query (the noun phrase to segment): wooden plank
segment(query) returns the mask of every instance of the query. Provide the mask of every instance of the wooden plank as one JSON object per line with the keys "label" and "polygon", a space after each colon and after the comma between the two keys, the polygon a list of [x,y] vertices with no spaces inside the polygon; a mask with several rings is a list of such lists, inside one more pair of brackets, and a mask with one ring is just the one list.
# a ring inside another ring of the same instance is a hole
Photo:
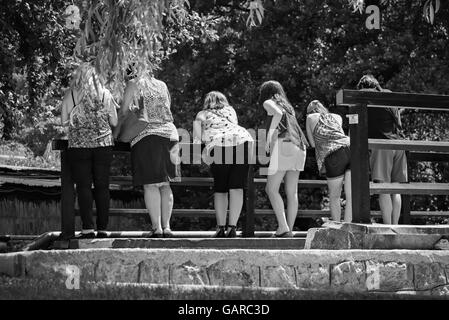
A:
{"label": "wooden plank", "polygon": [[[173,215],[188,217],[215,217],[215,209],[190,209],[174,208],[173,211]],[[110,208],[109,212],[110,216],[148,216],[148,211],[144,208]],[[298,210],[298,218],[319,217],[325,217],[330,216],[330,210],[318,210],[308,209],[306,210]],[[259,216],[266,215],[274,215],[274,211],[271,209],[255,209],[254,214]],[[76,209],[74,214],[79,215],[79,209]],[[94,214],[96,214],[95,209],[94,210]]]}
{"label": "wooden plank", "polygon": [[[449,153],[449,146],[449,142],[437,141],[428,141],[406,140],[398,140],[376,139],[368,139],[369,149],[382,149],[395,150],[418,151],[429,151],[438,152]],[[448,158],[449,154],[446,155]]]}
{"label": "wooden plank", "polygon": [[[182,177],[180,181],[171,183],[172,186],[213,186],[213,178],[209,177]],[[299,187],[315,188],[327,187],[327,180],[309,180],[306,179],[297,181]],[[130,185],[132,181],[132,177],[128,176],[111,176],[110,180],[111,184],[124,185]],[[268,179],[265,178],[254,178],[254,185],[265,185]]]}
{"label": "wooden plank", "polygon": [[370,212],[369,175],[369,164],[368,141],[367,129],[368,123],[368,116],[366,106],[350,106],[349,115],[349,128],[351,143],[351,178],[352,200],[353,222],[358,223],[371,223],[369,214]]}
{"label": "wooden plank", "polygon": [[[215,213],[214,209],[173,209],[173,215],[187,217],[206,217],[213,218],[215,217]],[[147,217],[148,213],[147,209],[141,208],[136,209],[120,208],[110,208],[110,216],[120,216],[129,217],[142,216]],[[330,210],[319,210],[307,209],[305,210],[298,210],[298,218],[309,218],[330,217]],[[444,217],[449,216],[449,211],[418,211],[410,211],[410,215],[413,217]],[[274,215],[274,211],[271,209],[255,209],[255,216],[261,216]],[[371,217],[381,217],[381,211],[371,210],[370,213]],[[75,214],[79,217],[79,209],[75,210]],[[94,210],[94,216],[96,213],[94,208]]]}
{"label": "wooden plank", "polygon": [[419,109],[449,111],[449,96],[445,95],[422,94],[395,92],[387,92],[367,91],[351,90],[343,89],[338,91],[336,98],[337,105],[344,106],[354,106],[358,104],[362,104],[369,107],[395,107]]}
{"label": "wooden plank", "polygon": [[23,185],[37,187],[47,187],[45,188],[54,187],[60,187],[61,183],[60,179],[50,179],[28,178],[20,178],[16,177],[0,176],[0,185],[6,183],[19,185]]}
{"label": "wooden plank", "polygon": [[370,183],[370,194],[396,194],[435,195],[449,195],[449,183],[423,183],[416,182],[412,183]]}
{"label": "wooden plank", "polygon": [[427,162],[449,162],[449,154],[445,153],[439,153],[419,152],[409,152],[407,157],[408,161]]}

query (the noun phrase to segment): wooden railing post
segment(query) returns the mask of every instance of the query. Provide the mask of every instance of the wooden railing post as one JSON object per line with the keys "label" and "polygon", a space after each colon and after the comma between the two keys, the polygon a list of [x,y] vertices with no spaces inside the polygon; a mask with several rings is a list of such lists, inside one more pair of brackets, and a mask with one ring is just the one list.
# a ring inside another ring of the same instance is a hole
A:
{"label": "wooden railing post", "polygon": [[[401,195],[401,204],[402,202],[401,209],[401,217],[400,221],[404,224],[411,224],[411,214],[410,216],[411,208],[411,196],[409,195]],[[410,153],[409,151],[405,151],[406,155],[407,163],[407,179],[409,179],[410,175],[411,172],[409,163]]]}
{"label": "wooden railing post", "polygon": [[349,125],[351,144],[351,175],[353,223],[370,223],[370,200],[369,177],[369,164],[368,141],[368,121],[367,104],[358,104],[349,108],[350,114],[348,115],[349,119]]}
{"label": "wooden railing post", "polygon": [[75,202],[75,195],[74,184],[71,175],[69,165],[68,157],[66,147],[61,152],[61,232],[62,230],[61,239],[69,239],[75,235],[75,212],[74,208]]}
{"label": "wooden railing post", "polygon": [[255,224],[254,220],[255,212],[255,206],[256,190],[254,182],[254,167],[251,163],[249,166],[248,175],[247,187],[245,200],[246,204],[246,210],[243,223],[243,228],[242,232],[244,237],[254,237],[255,233]]}

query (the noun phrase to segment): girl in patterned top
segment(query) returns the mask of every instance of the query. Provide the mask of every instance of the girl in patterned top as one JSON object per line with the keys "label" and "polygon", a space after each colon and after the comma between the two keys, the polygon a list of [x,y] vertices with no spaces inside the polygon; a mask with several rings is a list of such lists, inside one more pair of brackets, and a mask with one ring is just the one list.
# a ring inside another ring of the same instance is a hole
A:
{"label": "girl in patterned top", "polygon": [[[109,204],[109,174],[112,157],[113,140],[111,127],[117,124],[116,104],[110,92],[104,86],[94,67],[87,63],[79,67],[72,81],[71,87],[66,93],[62,105],[62,123],[69,126],[68,141],[68,157],[71,174],[75,183],[82,222],[82,230],[81,237],[86,238],[95,237],[92,211],[93,199],[95,199],[97,214],[97,237],[104,237],[108,222]],[[92,194],[92,183],[93,183],[96,191]],[[74,235],[70,234],[67,238]]]}
{"label": "girl in patterned top", "polygon": [[[194,143],[205,142],[205,148],[204,152],[208,155],[207,159],[210,164],[211,172],[214,178],[214,204],[216,213],[217,225],[217,231],[214,237],[236,237],[236,227],[241,211],[243,204],[243,190],[246,184],[248,172],[248,161],[253,145],[253,139],[247,130],[238,125],[237,115],[233,107],[230,106],[225,96],[216,90],[206,94],[203,110],[198,113],[194,125]],[[227,232],[226,226],[228,203],[228,194],[229,196],[229,219]]]}
{"label": "girl in patterned top", "polygon": [[152,224],[152,237],[171,237],[170,220],[173,207],[173,195],[170,185],[170,181],[176,181],[180,179],[179,152],[178,143],[179,139],[170,108],[171,101],[169,92],[165,83],[149,75],[143,75],[127,82],[120,112],[120,118],[124,118],[132,106],[137,107],[140,114],[139,118],[143,118],[149,124],[142,132],[131,141],[131,155],[133,182],[134,186],[143,186],[144,192],[144,201],[149,212]]}
{"label": "girl in patterned top", "polygon": [[315,147],[316,158],[319,171],[326,174],[329,192],[330,208],[332,220],[340,222],[341,218],[341,212],[340,199],[343,182],[345,190],[346,200],[344,222],[352,222],[351,174],[350,167],[350,138],[344,134],[342,127],[342,119],[339,115],[331,113],[317,100],[313,100],[309,105],[307,109],[308,116],[306,122],[307,133],[312,147]]}

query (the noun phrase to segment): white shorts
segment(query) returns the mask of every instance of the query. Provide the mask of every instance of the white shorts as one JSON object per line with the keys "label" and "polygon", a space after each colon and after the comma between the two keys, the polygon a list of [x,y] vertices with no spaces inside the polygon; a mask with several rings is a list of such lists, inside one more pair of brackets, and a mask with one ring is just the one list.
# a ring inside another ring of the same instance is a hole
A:
{"label": "white shorts", "polygon": [[272,175],[279,171],[303,171],[306,159],[306,150],[301,149],[287,139],[285,142],[283,138],[279,138],[275,143],[271,152],[270,161],[267,174]]}

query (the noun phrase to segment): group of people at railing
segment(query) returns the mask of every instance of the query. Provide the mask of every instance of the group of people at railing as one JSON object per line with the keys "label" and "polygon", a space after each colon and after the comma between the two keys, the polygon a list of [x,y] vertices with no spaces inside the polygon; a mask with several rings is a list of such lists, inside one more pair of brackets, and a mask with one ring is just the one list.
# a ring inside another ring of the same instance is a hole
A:
{"label": "group of people at railing", "polygon": [[[119,107],[93,66],[86,64],[79,68],[62,102],[62,122],[68,126],[68,157],[70,170],[76,187],[82,224],[81,238],[105,237],[108,223],[109,199],[109,174],[112,157],[112,148],[115,139],[130,142],[133,186],[143,186],[145,204],[151,219],[153,237],[172,237],[170,222],[174,197],[169,183],[180,179],[178,135],[170,108],[170,94],[165,83],[147,74],[128,79]],[[260,86],[259,104],[267,116],[267,133],[265,150],[270,156],[265,189],[277,219],[278,227],[273,237],[291,237],[298,210],[298,183],[300,172],[304,170],[307,146],[314,147],[319,171],[326,176],[329,190],[331,216],[333,220],[341,221],[340,197],[343,183],[345,187],[346,203],[343,221],[351,222],[352,218],[351,201],[350,140],[343,130],[341,117],[329,111],[316,99],[307,106],[306,135],[299,126],[294,109],[280,83],[276,81],[267,81]],[[239,125],[236,112],[222,92],[212,91],[205,96],[203,106],[196,116],[193,128],[194,143],[205,143],[206,154],[213,158],[210,168],[214,181],[214,204],[217,222],[216,237],[235,237],[237,224],[243,205],[249,167],[248,159],[253,156],[254,139],[246,129]],[[373,179],[384,182],[407,180],[405,156],[402,151],[373,151],[371,158]],[[369,127],[370,137],[393,138],[401,124],[399,113],[386,108],[369,115],[370,123]],[[400,195],[385,195],[380,198],[380,206],[386,223],[397,223],[400,206]],[[374,77],[366,75],[359,82],[359,90],[382,90]],[[279,190],[283,181],[287,201],[286,209]],[[96,205],[97,217],[96,229],[93,218],[93,199]],[[236,161],[239,156],[244,161]]]}

